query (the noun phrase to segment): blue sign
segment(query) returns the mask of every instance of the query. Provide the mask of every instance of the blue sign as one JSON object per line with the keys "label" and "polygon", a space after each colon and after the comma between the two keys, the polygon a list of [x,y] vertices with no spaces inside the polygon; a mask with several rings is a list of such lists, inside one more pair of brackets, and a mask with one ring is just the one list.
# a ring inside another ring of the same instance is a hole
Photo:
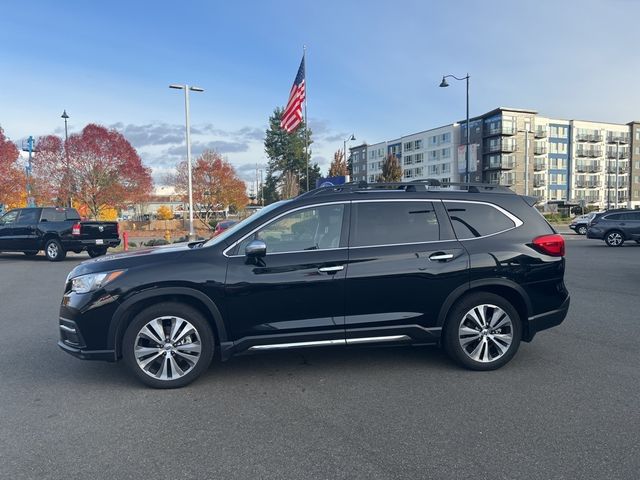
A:
{"label": "blue sign", "polygon": [[316,180],[316,188],[324,187],[328,187],[342,185],[350,181],[350,177],[348,176],[340,176],[321,178]]}

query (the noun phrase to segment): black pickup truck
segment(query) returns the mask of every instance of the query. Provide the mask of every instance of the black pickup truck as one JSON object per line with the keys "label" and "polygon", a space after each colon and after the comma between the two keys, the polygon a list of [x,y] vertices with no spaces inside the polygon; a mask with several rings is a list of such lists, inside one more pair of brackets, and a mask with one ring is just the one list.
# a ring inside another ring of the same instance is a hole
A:
{"label": "black pickup truck", "polygon": [[14,251],[23,252],[28,256],[37,255],[39,251],[44,250],[47,259],[51,261],[60,261],[64,259],[68,251],[79,253],[86,250],[91,257],[103,256],[109,247],[117,247],[120,243],[118,227],[117,222],[81,221],[81,217],[75,209],[68,208],[44,207],[42,208],[26,208],[10,210],[0,218],[0,251]]}

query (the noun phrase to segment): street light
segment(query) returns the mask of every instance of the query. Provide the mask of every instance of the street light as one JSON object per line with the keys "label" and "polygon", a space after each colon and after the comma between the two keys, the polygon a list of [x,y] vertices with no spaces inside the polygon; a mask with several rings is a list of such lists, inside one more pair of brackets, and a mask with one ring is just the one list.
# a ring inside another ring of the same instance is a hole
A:
{"label": "street light", "polygon": [[193,203],[192,180],[191,142],[190,137],[190,114],[189,91],[198,92],[204,92],[203,88],[186,85],[172,84],[168,88],[184,90],[185,94],[185,107],[186,129],[187,158],[188,166],[188,184],[189,206],[189,240],[192,241],[195,239],[195,234],[193,220]]}
{"label": "street light", "polygon": [[351,142],[356,140],[355,135],[352,133],[348,138],[344,140],[343,145],[343,151],[345,159],[345,162],[347,162],[346,146],[347,142]]}
{"label": "street light", "polygon": [[444,75],[440,84],[439,87],[444,88],[450,86],[446,80],[448,78],[452,78],[459,81],[466,80],[466,137],[465,160],[465,181],[469,183],[469,147],[470,143],[469,140],[470,136],[469,113],[469,73],[465,77],[459,78],[453,75]]}
{"label": "street light", "polygon": [[72,187],[71,183],[70,164],[69,160],[67,144],[68,140],[68,120],[70,117],[67,113],[65,108],[61,117],[64,121],[65,125],[65,141],[64,148],[65,152],[66,170],[67,170],[66,175],[66,180],[67,186],[69,190],[68,207],[72,208],[72,200],[71,191]]}

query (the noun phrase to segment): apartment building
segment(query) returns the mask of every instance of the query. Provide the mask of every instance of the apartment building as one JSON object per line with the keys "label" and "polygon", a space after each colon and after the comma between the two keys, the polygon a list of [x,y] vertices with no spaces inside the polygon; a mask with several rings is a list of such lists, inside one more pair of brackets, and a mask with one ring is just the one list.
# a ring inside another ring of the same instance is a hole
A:
{"label": "apartment building", "polygon": [[363,181],[367,181],[367,143],[350,148],[349,151],[349,162],[351,166],[351,181],[358,182]]}
{"label": "apartment building", "polygon": [[[469,119],[469,181],[500,184],[508,186],[518,193],[537,197],[541,204],[563,204],[592,206],[600,209],[620,207],[640,208],[640,122],[621,124],[590,121],[557,119],[540,115],[534,110],[501,107]],[[401,137],[397,139],[367,146],[366,178],[371,183],[380,175],[386,154],[393,153],[401,160],[404,181],[431,178],[456,181],[464,177],[466,169],[466,120],[461,122]]]}

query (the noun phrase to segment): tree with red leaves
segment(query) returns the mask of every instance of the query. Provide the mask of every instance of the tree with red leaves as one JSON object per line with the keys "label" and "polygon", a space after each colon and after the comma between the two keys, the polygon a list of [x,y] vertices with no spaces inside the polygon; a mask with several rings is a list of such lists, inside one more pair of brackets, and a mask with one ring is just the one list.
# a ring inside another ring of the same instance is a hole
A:
{"label": "tree with red leaves", "polygon": [[0,205],[6,205],[10,208],[15,207],[22,206],[26,199],[26,183],[25,174],[18,163],[19,152],[15,144],[6,138],[3,130],[0,126]]}
{"label": "tree with red leaves", "polygon": [[76,202],[87,206],[91,218],[98,218],[105,208],[118,208],[128,203],[142,202],[148,195],[153,187],[149,169],[143,165],[136,151],[126,139],[118,131],[90,123],[78,134],[71,135],[66,144],[57,136],[49,136],[39,139],[34,164],[34,174],[37,180],[36,185],[40,197],[59,204],[64,204],[67,198],[73,198]]}
{"label": "tree with red leaves", "polygon": [[[233,166],[218,153],[213,151],[205,151],[196,161],[192,171],[192,184],[194,207],[194,213],[208,226],[216,211],[226,211],[231,207],[238,209],[245,207],[249,201],[246,192],[246,185],[237,175]],[[178,164],[176,174],[169,176],[168,180],[175,188],[177,193],[183,196],[184,202],[188,201],[188,176],[187,161]]]}

